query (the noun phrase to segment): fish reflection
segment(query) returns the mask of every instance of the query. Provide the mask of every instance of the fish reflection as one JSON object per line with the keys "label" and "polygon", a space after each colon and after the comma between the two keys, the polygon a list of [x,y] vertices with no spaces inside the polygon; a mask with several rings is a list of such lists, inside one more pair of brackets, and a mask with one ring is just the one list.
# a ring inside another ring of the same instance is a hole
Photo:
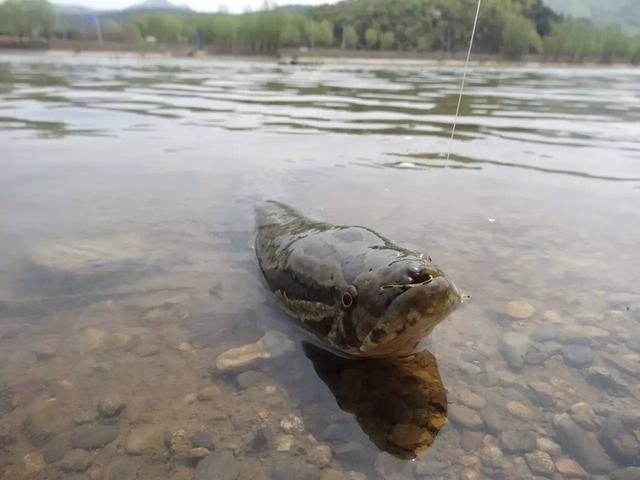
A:
{"label": "fish reflection", "polygon": [[447,412],[447,393],[440,376],[436,358],[429,352],[425,351],[403,358],[368,359],[354,360],[336,356],[311,344],[304,343],[305,354],[312,362],[315,370],[324,383],[329,387],[341,409],[354,415],[363,430],[379,449],[404,459],[411,459],[431,445],[439,431],[446,424]]}

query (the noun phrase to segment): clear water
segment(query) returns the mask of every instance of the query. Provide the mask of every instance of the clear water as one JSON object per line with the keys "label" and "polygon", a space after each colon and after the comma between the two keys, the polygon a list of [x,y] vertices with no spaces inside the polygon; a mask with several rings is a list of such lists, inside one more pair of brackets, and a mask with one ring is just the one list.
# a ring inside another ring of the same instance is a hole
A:
{"label": "clear water", "polygon": [[[0,431],[1,478],[209,479],[189,438],[198,431],[212,437],[216,456],[206,461],[224,478],[425,478],[442,479],[571,477],[567,466],[573,459],[594,478],[640,478],[633,465],[640,464],[640,71],[615,69],[477,68],[471,71],[451,161],[444,159],[461,70],[448,68],[396,66],[279,66],[269,61],[112,59],[78,57],[0,56]],[[425,344],[429,352],[414,359],[387,363],[345,362],[303,343],[305,338],[277,309],[258,272],[252,249],[254,204],[265,199],[281,200],[322,221],[369,226],[401,245],[427,252],[472,299],[433,332]],[[215,368],[218,354],[258,340],[268,329],[288,334],[294,350],[230,373]],[[90,459],[73,449],[81,424],[113,430],[115,439],[91,450]],[[137,452],[130,432],[154,425]],[[104,413],[108,402],[127,405],[120,413]],[[522,343],[509,353],[509,332]],[[567,434],[559,424],[568,420],[578,429]],[[73,452],[90,465],[73,465]]]}

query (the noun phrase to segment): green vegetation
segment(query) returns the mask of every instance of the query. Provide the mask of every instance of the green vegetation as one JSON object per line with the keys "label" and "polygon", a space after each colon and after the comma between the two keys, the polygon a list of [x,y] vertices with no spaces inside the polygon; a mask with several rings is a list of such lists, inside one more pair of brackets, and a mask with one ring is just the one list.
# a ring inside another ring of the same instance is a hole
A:
{"label": "green vegetation", "polygon": [[[393,51],[457,53],[467,50],[477,0],[346,0],[335,4],[309,8],[272,8],[236,15],[226,13],[206,14],[178,10],[157,12],[127,11],[99,14],[104,41],[126,43],[138,49],[151,44],[163,46],[194,46],[199,38],[204,48],[220,52],[274,53],[283,48],[338,48]],[[542,0],[483,0],[474,50],[477,54],[498,54],[517,59],[530,54],[539,54],[550,60],[615,62],[622,61],[640,62],[640,39],[615,22],[600,26],[585,18],[561,17],[547,7]],[[51,33],[68,38],[86,40],[95,39],[95,26],[90,23],[88,14],[62,15],[56,25],[56,14],[46,0],[6,0],[0,7],[0,33],[21,37],[48,37]],[[578,2],[588,2],[592,0],[574,0]],[[620,4],[628,0],[614,0]]]}
{"label": "green vegetation", "polygon": [[626,31],[640,33],[640,2],[637,0],[545,0],[545,3],[559,13],[570,17],[588,19],[600,26],[604,26],[613,23],[619,23]]}
{"label": "green vegetation", "polygon": [[54,29],[56,24],[56,14],[52,6],[45,0],[6,0],[0,7],[0,32],[10,35],[18,37],[21,41],[25,38],[48,38]]}

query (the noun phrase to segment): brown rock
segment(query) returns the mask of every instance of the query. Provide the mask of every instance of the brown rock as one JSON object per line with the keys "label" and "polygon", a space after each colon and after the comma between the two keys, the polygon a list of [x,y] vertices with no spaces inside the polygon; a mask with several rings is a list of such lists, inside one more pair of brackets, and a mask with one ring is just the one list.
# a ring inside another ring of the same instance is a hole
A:
{"label": "brown rock", "polygon": [[506,306],[506,311],[508,315],[516,319],[528,319],[534,314],[535,310],[533,306],[526,302],[521,300],[515,300],[510,302]]}
{"label": "brown rock", "polygon": [[577,463],[571,459],[565,457],[561,457],[556,460],[555,465],[557,470],[561,474],[566,478],[574,478],[587,479],[589,476],[585,470]]}
{"label": "brown rock", "polygon": [[214,385],[203,388],[197,392],[197,399],[201,401],[209,401],[217,397],[220,393],[220,389]]}

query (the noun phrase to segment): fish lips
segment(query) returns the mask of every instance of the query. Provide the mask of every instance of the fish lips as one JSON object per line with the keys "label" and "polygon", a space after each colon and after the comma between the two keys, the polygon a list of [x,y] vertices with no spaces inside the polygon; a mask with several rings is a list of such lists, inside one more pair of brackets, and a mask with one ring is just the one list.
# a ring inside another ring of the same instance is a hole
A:
{"label": "fish lips", "polygon": [[428,283],[407,287],[407,290],[396,297],[388,308],[385,314],[376,324],[364,339],[359,349],[363,356],[379,357],[390,356],[401,356],[413,354],[417,344],[432,331],[435,327],[439,323],[457,308],[462,303],[462,296],[452,281],[444,276],[438,276]]}

